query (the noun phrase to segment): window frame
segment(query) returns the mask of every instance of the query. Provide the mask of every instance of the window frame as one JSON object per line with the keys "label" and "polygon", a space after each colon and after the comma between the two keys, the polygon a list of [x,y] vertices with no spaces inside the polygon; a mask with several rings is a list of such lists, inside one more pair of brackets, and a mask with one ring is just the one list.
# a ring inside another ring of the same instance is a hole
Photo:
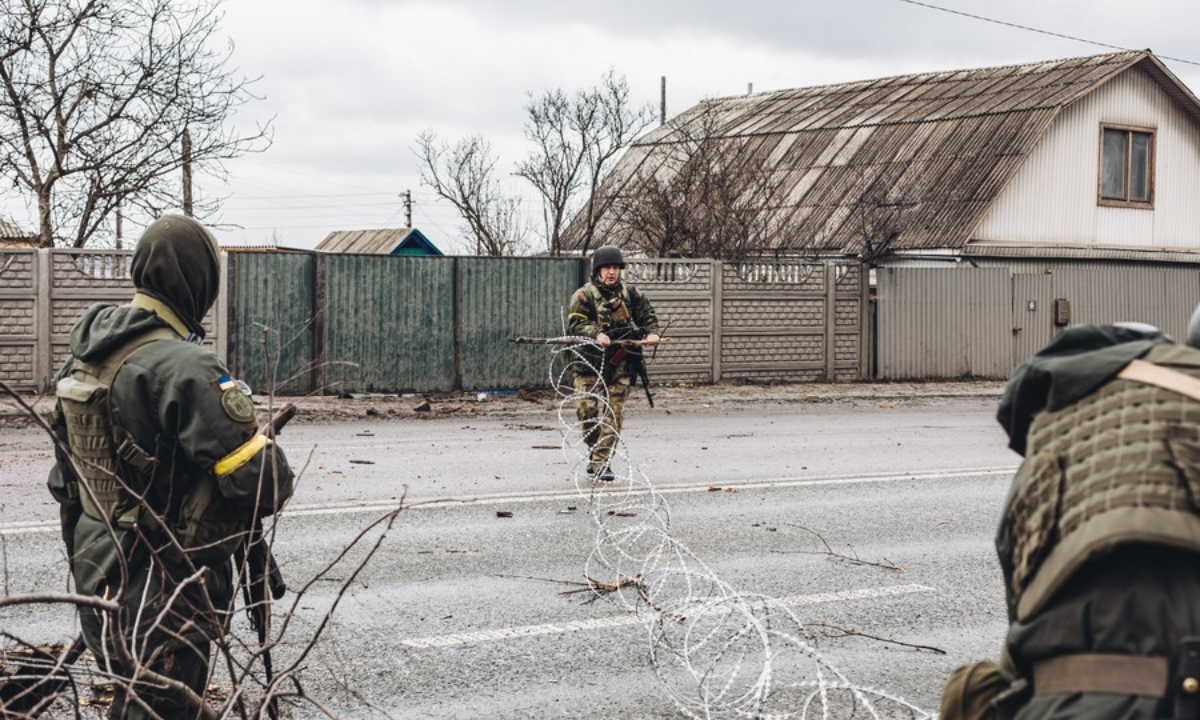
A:
{"label": "window frame", "polygon": [[[1101,123],[1099,134],[1097,185],[1097,205],[1105,207],[1144,209],[1153,209],[1156,191],[1156,128],[1141,126],[1112,123]],[[1104,170],[1104,140],[1105,132],[1110,130],[1118,131],[1126,133],[1124,167],[1124,181],[1125,199],[1104,197],[1103,192]],[[1147,173],[1148,195],[1147,200],[1129,200],[1129,194],[1131,189],[1132,139],[1134,133],[1148,135],[1148,169]]]}

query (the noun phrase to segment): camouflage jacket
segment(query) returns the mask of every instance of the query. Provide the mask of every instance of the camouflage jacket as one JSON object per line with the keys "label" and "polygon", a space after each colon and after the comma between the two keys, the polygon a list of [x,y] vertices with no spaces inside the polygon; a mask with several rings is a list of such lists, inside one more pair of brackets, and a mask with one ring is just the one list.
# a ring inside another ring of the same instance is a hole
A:
{"label": "camouflage jacket", "polygon": [[[650,300],[634,286],[620,281],[611,287],[599,285],[593,280],[577,290],[572,297],[569,310],[567,328],[567,334],[596,338],[602,331],[611,334],[612,329],[631,328],[649,333],[657,333],[659,328],[658,319]],[[577,375],[595,375],[603,360],[601,351],[594,350],[586,354],[586,359],[591,368],[577,371]],[[614,377],[628,377],[631,373],[630,363],[627,359],[619,364]]]}

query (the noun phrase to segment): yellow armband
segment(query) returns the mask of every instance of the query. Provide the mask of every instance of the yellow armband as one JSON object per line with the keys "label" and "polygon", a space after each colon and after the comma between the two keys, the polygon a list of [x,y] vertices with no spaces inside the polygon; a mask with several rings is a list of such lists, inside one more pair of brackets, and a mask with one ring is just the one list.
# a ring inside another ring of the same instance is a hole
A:
{"label": "yellow armband", "polygon": [[252,438],[216,463],[213,468],[213,473],[218,477],[223,477],[232,473],[244,465],[268,444],[268,437],[257,433]]}

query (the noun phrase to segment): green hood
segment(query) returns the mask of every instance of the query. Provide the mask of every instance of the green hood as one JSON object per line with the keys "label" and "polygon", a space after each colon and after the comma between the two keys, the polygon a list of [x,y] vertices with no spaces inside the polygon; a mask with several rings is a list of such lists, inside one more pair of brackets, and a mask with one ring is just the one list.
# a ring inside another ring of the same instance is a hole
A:
{"label": "green hood", "polygon": [[134,337],[150,330],[164,327],[166,323],[150,310],[123,305],[118,306],[98,304],[88,309],[73,327],[70,337],[70,348],[73,356],[84,362],[92,362],[104,359],[113,351]]}
{"label": "green hood", "polygon": [[132,279],[138,290],[164,303],[175,312],[191,332],[202,337],[204,333],[202,320],[217,299],[220,281],[218,247],[215,239],[205,226],[192,218],[176,215],[166,215],[150,225],[139,240],[134,253],[132,267]]}

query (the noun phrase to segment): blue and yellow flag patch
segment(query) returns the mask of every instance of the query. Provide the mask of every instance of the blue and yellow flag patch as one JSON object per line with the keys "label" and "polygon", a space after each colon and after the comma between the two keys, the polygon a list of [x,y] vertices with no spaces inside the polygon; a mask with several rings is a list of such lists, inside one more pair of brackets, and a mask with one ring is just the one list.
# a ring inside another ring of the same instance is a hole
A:
{"label": "blue and yellow flag patch", "polygon": [[218,388],[223,391],[232,388],[237,387],[237,382],[231,377],[227,375],[218,378],[217,383]]}

